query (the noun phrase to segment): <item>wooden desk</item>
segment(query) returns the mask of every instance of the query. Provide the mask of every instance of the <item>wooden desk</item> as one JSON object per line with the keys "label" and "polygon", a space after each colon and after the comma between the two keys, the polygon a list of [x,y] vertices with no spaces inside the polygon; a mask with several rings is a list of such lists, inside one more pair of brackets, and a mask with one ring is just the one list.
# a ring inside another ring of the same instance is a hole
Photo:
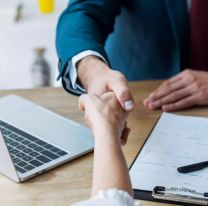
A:
{"label": "wooden desk", "polygon": [[[88,198],[90,195],[92,176],[92,171],[93,155],[91,153],[50,171],[19,185],[1,175],[0,176],[0,206],[68,206],[72,203]],[[131,127],[132,131],[130,135],[129,140],[124,150],[125,155],[127,159],[128,165],[130,165],[154,124],[161,113],[161,110],[153,111],[149,111],[144,108],[142,102],[143,98],[145,97],[161,83],[158,81],[152,81],[150,82],[131,83],[130,87],[135,97],[136,103],[136,110],[130,115],[129,122],[129,126]],[[0,96],[13,93],[29,99],[55,112],[79,122],[84,122],[81,114],[78,109],[77,99],[78,98],[67,93],[61,88],[43,88],[45,89],[25,90],[1,91]],[[185,114],[200,115],[204,116],[208,115],[208,110],[207,106],[202,108],[194,108],[178,113]],[[141,201],[143,206],[162,206],[168,204],[163,204],[145,201]],[[47,126],[50,128],[50,122]]]}

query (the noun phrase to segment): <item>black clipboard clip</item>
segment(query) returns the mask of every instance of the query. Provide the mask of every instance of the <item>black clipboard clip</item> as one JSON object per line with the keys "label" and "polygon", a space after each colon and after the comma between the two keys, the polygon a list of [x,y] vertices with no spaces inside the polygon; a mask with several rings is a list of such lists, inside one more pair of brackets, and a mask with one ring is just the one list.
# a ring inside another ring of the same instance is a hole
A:
{"label": "black clipboard clip", "polygon": [[197,191],[182,187],[183,188],[178,188],[172,187],[168,188],[160,186],[156,186],[153,190],[152,194],[153,198],[160,200],[174,201],[175,202],[186,203],[196,205],[204,205],[208,206],[208,193],[204,193],[198,192]]}

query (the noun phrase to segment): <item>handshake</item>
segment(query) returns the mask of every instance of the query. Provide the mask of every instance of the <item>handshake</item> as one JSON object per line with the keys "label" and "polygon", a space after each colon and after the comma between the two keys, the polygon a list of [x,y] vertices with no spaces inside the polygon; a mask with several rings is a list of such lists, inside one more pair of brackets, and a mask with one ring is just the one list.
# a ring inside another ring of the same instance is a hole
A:
{"label": "handshake", "polygon": [[[106,63],[94,56],[88,56],[80,61],[77,66],[79,80],[82,85],[90,95],[80,97],[80,108],[86,112],[85,117],[88,124],[96,135],[98,131],[106,133],[108,131],[120,136],[122,145],[126,142],[127,136],[130,130],[126,126],[127,114],[135,108],[133,97],[128,87],[127,82],[122,73],[110,69]],[[165,81],[148,96],[144,101],[144,106],[148,109],[154,110],[155,109],[161,109],[164,111],[169,112],[187,108],[196,105],[208,105],[208,72],[191,70],[192,69],[187,69]]]}
{"label": "handshake", "polygon": [[[165,81],[157,88],[145,99],[143,103],[146,108],[152,110],[157,109],[161,109],[166,112],[170,112],[188,108],[197,105],[203,106],[204,105],[208,105],[208,72],[199,70],[185,69],[185,70]],[[87,91],[91,94],[96,94],[99,96],[104,93],[109,91],[113,91],[122,108],[126,111],[131,112],[134,108],[134,102],[133,97],[127,85],[127,82],[123,74],[117,71],[111,70],[105,62],[94,56],[88,56],[80,61],[77,66],[78,70],[78,76],[80,82]]]}
{"label": "handshake", "polygon": [[117,98],[113,92],[107,92],[102,95],[98,96],[94,94],[86,94],[82,95],[79,99],[79,106],[80,110],[85,112],[85,113],[84,117],[87,124],[92,130],[95,138],[95,142],[101,135],[105,137],[103,141],[107,139],[110,139],[107,141],[113,141],[121,145],[125,145],[127,141],[128,133],[129,135],[130,130],[127,126],[127,122],[128,112],[123,109],[117,99]]}

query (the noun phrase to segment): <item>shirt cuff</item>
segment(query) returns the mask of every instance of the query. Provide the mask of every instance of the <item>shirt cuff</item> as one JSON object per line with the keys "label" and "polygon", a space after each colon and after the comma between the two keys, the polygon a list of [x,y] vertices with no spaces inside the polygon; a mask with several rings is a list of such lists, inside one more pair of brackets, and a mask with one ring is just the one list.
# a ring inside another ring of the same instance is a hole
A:
{"label": "shirt cuff", "polygon": [[104,57],[97,52],[92,50],[88,50],[81,52],[76,55],[69,61],[67,70],[69,71],[69,76],[71,83],[72,86],[74,90],[79,90],[83,92],[86,92],[86,90],[79,84],[78,79],[77,68],[76,66],[79,61],[88,56],[93,55],[98,57],[103,60],[106,64],[108,64]]}
{"label": "shirt cuff", "polygon": [[132,197],[126,192],[121,190],[115,189],[108,189],[110,190],[100,191],[99,194],[92,199],[91,199],[74,204],[73,206],[99,206],[97,205],[103,206],[107,206],[105,205],[112,206],[140,206],[140,204],[139,203],[135,203]]}
{"label": "shirt cuff", "polygon": [[100,191],[97,196],[94,197],[94,199],[104,199],[108,200],[112,202],[118,203],[118,205],[125,206],[140,206],[140,204],[139,203],[135,203],[133,198],[127,192],[122,190],[116,189],[112,188],[114,189],[104,190],[106,191]]}

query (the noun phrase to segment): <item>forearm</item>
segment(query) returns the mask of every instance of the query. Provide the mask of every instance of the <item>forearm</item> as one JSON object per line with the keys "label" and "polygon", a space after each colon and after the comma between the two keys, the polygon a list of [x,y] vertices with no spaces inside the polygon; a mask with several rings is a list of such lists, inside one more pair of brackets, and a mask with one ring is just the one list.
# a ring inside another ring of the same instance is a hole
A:
{"label": "forearm", "polygon": [[92,196],[96,195],[100,190],[104,190],[112,188],[117,188],[126,191],[131,195],[133,196],[133,193],[130,180],[127,166],[118,138],[112,137],[107,137],[103,135],[101,135],[103,136],[96,139],[94,154],[94,162],[93,181]]}

